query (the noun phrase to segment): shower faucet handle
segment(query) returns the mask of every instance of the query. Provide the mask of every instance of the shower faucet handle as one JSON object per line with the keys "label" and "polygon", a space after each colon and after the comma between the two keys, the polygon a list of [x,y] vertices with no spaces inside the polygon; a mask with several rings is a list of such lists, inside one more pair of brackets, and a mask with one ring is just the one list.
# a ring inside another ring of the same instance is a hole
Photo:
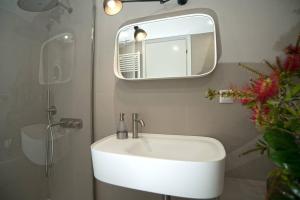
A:
{"label": "shower faucet handle", "polygon": [[63,126],[64,123],[62,122],[54,122],[56,123],[52,123],[48,124],[47,129],[46,127],[47,130],[53,127],[58,126]]}
{"label": "shower faucet handle", "polygon": [[61,124],[62,122],[61,127],[64,128],[78,129],[82,129],[83,127],[83,123],[82,119],[68,118],[61,118],[60,121]]}
{"label": "shower faucet handle", "polygon": [[59,126],[63,128],[76,129],[82,129],[83,125],[82,119],[66,118],[61,118],[59,122],[51,123],[47,126],[47,129],[49,129],[56,126]]}

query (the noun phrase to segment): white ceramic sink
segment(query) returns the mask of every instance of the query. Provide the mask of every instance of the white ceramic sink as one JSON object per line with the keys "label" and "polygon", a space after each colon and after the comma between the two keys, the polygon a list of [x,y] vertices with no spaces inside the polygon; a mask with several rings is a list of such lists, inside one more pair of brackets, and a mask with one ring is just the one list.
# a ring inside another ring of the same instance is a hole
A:
{"label": "white ceramic sink", "polygon": [[145,191],[167,195],[189,198],[202,199],[216,198],[222,194],[224,178],[225,158],[226,154],[223,146],[218,140],[207,137],[191,136],[171,135],[149,134],[144,133],[137,139],[118,140],[115,135],[109,136],[92,144],[91,147],[94,175],[100,181],[119,186]]}

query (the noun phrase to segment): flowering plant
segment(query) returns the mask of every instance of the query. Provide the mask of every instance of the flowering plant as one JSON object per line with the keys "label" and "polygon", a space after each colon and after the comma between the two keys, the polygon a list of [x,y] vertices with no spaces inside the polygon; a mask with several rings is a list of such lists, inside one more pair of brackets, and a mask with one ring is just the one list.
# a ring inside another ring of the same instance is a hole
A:
{"label": "flowering plant", "polygon": [[230,97],[239,102],[252,111],[251,120],[263,131],[263,138],[258,140],[255,148],[243,154],[258,151],[262,154],[266,153],[269,159],[275,164],[276,168],[270,172],[267,182],[267,189],[266,200],[285,200],[283,199],[293,200],[300,199],[300,45],[300,34],[298,40],[295,46],[291,45],[285,49],[285,57],[283,61],[277,57],[275,65],[265,60],[265,64],[271,69],[271,74],[264,74],[244,64],[239,65],[257,75],[256,80],[250,80],[250,83],[243,88],[233,87],[228,92],[220,94],[218,91],[211,89],[208,90],[207,98],[212,99],[220,95]]}

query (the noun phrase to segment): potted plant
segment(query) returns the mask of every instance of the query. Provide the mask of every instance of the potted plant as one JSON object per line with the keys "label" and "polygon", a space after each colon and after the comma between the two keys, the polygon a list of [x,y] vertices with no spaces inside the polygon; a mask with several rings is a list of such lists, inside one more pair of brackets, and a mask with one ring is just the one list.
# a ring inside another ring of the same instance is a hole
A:
{"label": "potted plant", "polygon": [[259,128],[263,135],[262,139],[258,140],[255,148],[243,153],[243,155],[253,152],[258,151],[262,154],[266,154],[270,160],[277,166],[269,173],[267,181],[267,189],[266,200],[289,200],[300,199],[300,34],[299,36],[296,45],[289,45],[285,50],[285,58],[281,59],[277,57],[275,65],[265,60],[265,64],[272,70],[269,74],[262,73],[244,64],[238,64],[253,73],[257,76],[256,79],[250,80],[249,84],[242,88],[236,87],[231,88],[228,92],[220,94],[218,91],[211,89],[208,90],[207,98],[213,99],[221,95],[231,97],[252,111],[251,119]]}

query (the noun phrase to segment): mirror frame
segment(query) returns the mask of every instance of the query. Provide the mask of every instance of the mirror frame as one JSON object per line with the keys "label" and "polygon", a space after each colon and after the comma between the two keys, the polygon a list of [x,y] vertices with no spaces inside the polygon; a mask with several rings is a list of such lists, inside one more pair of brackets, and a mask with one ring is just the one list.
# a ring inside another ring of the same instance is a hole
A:
{"label": "mirror frame", "polygon": [[[121,25],[117,32],[115,39],[114,56],[114,64],[113,62],[114,73],[117,78],[123,80],[133,81],[148,80],[154,80],[175,79],[186,79],[203,77],[208,75],[212,73],[215,69],[217,65],[218,56],[217,51],[218,53],[217,46],[217,35],[216,22],[215,20],[210,14],[203,12],[203,9],[188,9],[190,10],[186,10],[168,13],[150,16],[136,19],[128,21]],[[214,23],[214,49],[215,55],[214,62],[213,66],[210,71],[204,73],[199,75],[193,75],[182,77],[184,76],[178,77],[168,77],[146,78],[136,78],[134,79],[126,78],[122,76],[119,70],[119,61],[118,57],[119,55],[119,51],[118,46],[119,48],[118,39],[120,34],[123,28],[125,28],[142,25],[142,24],[152,22],[158,22],[164,20],[180,18],[185,16],[189,17],[194,16],[204,16],[210,18]]]}

